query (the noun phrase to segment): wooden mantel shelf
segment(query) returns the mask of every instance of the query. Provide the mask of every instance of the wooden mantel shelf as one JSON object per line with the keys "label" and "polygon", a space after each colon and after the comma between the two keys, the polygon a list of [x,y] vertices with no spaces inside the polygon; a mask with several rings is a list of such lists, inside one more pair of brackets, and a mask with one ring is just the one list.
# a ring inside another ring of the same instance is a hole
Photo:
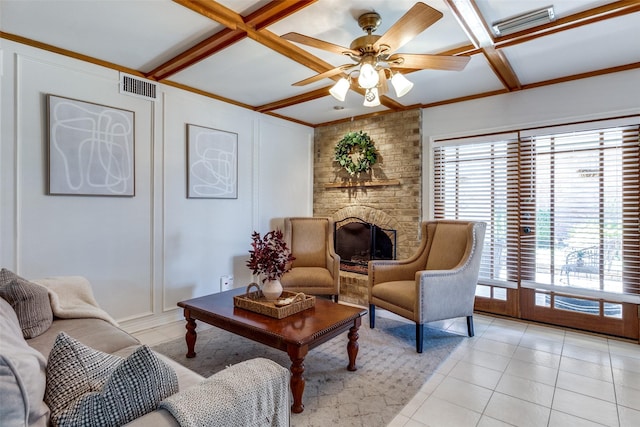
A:
{"label": "wooden mantel shelf", "polygon": [[325,184],[325,188],[347,188],[370,187],[377,187],[390,186],[401,185],[400,180],[394,179],[396,180],[387,180],[365,181],[353,181],[355,182],[347,181],[343,182],[329,183]]}

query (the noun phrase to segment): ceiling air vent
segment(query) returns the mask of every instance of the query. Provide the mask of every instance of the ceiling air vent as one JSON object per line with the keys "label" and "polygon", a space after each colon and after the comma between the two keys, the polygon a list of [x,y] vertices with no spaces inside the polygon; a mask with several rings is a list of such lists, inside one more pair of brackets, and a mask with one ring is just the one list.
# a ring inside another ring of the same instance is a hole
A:
{"label": "ceiling air vent", "polygon": [[158,97],[157,92],[157,82],[147,80],[120,72],[120,93],[142,98],[153,101],[157,101]]}

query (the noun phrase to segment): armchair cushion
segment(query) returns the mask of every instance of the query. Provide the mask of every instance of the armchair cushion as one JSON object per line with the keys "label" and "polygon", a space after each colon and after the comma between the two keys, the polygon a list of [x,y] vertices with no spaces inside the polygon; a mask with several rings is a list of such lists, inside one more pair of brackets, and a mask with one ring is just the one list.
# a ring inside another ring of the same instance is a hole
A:
{"label": "armchair cushion", "polygon": [[469,242],[470,229],[461,227],[456,224],[444,223],[440,223],[435,230],[432,239],[429,250],[429,255],[426,266],[426,270],[448,270],[453,268],[458,265],[460,261],[466,257],[466,252]]}
{"label": "armchair cushion", "polygon": [[415,280],[405,281],[395,281],[382,283],[374,287],[371,291],[372,297],[377,298],[386,302],[410,311],[413,311],[415,306],[416,290],[416,285]]}
{"label": "armchair cushion", "polygon": [[281,281],[284,287],[320,287],[324,288],[328,287],[332,287],[334,283],[334,279],[326,268],[316,267],[295,267],[285,274],[281,279]]}
{"label": "armchair cushion", "polygon": [[292,223],[291,251],[296,258],[292,264],[294,268],[298,266],[327,268],[326,253],[326,230],[321,221],[298,221]]}

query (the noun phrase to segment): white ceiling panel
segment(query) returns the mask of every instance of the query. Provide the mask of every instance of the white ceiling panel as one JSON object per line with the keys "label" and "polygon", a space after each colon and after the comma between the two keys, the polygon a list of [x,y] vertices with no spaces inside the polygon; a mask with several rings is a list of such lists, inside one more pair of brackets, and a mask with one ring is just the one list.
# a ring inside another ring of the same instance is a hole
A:
{"label": "white ceiling panel", "polygon": [[362,104],[364,99],[362,95],[352,91],[349,91],[344,102],[339,102],[331,96],[328,96],[289,107],[276,110],[275,113],[307,123],[322,123],[346,119],[362,115],[363,109],[368,113],[372,113],[389,110],[382,105],[375,107],[363,107]]}
{"label": "white ceiling panel", "polygon": [[413,89],[402,98],[396,98],[392,87],[390,87],[389,96],[406,105],[421,104],[427,104],[444,100],[503,89],[500,81],[491,70],[484,56],[474,55],[463,71],[424,70],[405,75],[408,79],[414,83]]}
{"label": "white ceiling panel", "polygon": [[0,18],[2,31],[18,35],[92,57],[137,70],[148,71],[201,40],[221,30],[222,26],[169,0],[130,1],[102,0],[81,1],[73,0],[2,0]]}
{"label": "white ceiling panel", "polygon": [[314,74],[309,69],[269,49],[250,39],[244,39],[219,53],[192,66],[172,76],[170,80],[192,87],[200,88],[211,93],[253,106],[259,106],[284,98],[291,97],[321,87],[326,86],[332,82],[328,80],[305,86],[304,88],[292,86],[292,83],[302,80]]}
{"label": "white ceiling panel", "polygon": [[639,16],[635,14],[616,18],[561,32],[504,49],[505,54],[519,78],[522,84],[528,84],[617,66],[640,62],[640,33],[637,26]]}

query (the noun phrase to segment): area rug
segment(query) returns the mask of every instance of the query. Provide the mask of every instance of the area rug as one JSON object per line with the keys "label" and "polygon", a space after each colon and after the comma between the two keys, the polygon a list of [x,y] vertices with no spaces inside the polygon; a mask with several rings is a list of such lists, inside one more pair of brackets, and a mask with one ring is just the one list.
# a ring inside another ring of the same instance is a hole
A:
{"label": "area rug", "polygon": [[[425,327],[424,352],[418,355],[415,350],[415,324],[380,317],[376,318],[376,329],[369,329],[366,316],[359,331],[359,351],[356,362],[358,370],[354,372],[347,371],[348,358],[346,348],[348,340],[347,332],[311,350],[305,359],[305,374],[306,384],[303,397],[304,411],[300,414],[291,414],[292,427],[333,426],[385,426],[400,412],[437,368],[454,350],[465,337],[441,330]],[[195,358],[186,359],[186,341],[182,338],[157,345],[153,349],[173,359],[205,377],[212,375],[230,365],[256,357],[266,357],[289,369],[291,363],[285,353],[217,328],[211,328],[198,333]]]}

